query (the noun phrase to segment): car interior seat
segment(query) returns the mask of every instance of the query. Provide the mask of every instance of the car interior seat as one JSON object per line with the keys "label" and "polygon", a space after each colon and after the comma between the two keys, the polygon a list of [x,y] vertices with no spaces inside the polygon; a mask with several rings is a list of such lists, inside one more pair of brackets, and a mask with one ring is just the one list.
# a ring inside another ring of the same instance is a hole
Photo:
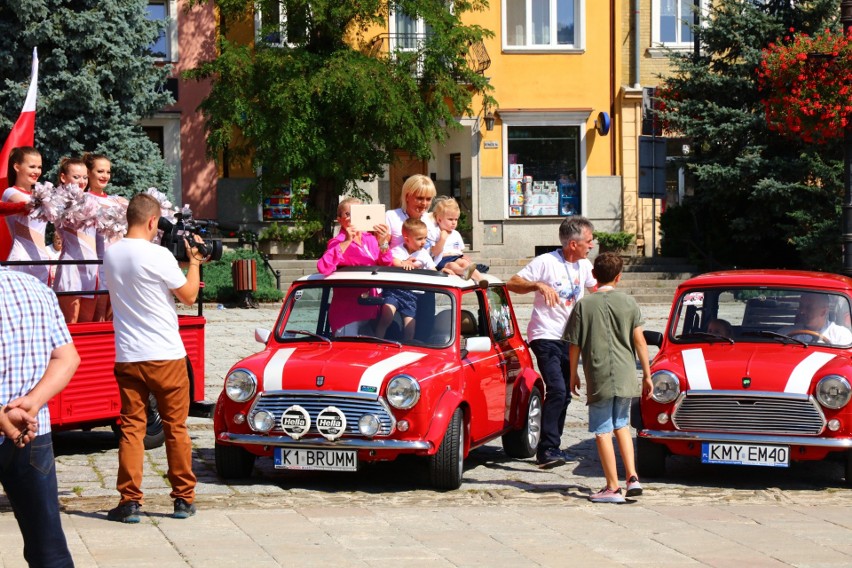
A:
{"label": "car interior seat", "polygon": [[461,313],[460,328],[460,332],[463,337],[471,337],[479,335],[478,324],[475,316],[470,310],[462,310]]}
{"label": "car interior seat", "polygon": [[446,345],[452,338],[452,312],[449,308],[437,313],[434,319],[432,331],[429,337],[429,343],[433,345]]}

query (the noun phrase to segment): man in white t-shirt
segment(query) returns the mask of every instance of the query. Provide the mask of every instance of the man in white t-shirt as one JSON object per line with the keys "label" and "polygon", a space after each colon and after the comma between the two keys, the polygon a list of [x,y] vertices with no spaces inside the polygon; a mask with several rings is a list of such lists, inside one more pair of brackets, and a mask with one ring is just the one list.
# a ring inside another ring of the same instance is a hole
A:
{"label": "man in white t-shirt", "polygon": [[[192,448],[186,425],[190,401],[186,354],[180,335],[173,296],[189,307],[194,303],[199,292],[201,255],[197,248],[187,245],[188,271],[185,276],[177,261],[167,249],[151,242],[156,234],[161,211],[159,202],[148,194],[137,194],[127,207],[127,236],[109,247],[104,254],[105,274],[114,315],[116,359],[115,374],[121,397],[121,436],[119,444],[119,466],[116,486],[121,496],[119,505],[107,513],[110,520],[137,524],[143,499],[142,485],[147,404],[150,392],[155,396],[163,424],[175,518],[186,518],[196,513],[194,505],[196,478],[192,470]],[[202,242],[196,234],[195,242]]]}
{"label": "man in white t-shirt", "polygon": [[535,356],[540,373],[545,383],[545,396],[542,412],[541,437],[537,450],[537,462],[540,467],[552,467],[565,463],[570,457],[559,448],[570,397],[570,368],[567,343],[561,338],[574,305],[582,298],[585,289],[593,289],[598,284],[592,275],[592,264],[587,258],[593,243],[593,225],[586,217],[574,216],[564,220],[559,227],[559,236],[562,249],[538,256],[506,283],[510,291],[521,294],[535,292],[533,308],[527,331],[527,339]]}

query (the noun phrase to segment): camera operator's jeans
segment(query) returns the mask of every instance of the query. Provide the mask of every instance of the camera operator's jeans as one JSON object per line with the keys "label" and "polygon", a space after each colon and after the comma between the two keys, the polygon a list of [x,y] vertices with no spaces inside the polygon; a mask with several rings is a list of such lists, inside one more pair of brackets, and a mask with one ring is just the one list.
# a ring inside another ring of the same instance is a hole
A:
{"label": "camera operator's jeans", "polygon": [[23,448],[17,448],[10,439],[5,439],[0,448],[0,481],[11,504],[24,540],[24,556],[30,566],[55,567],[73,567],[73,563],[62,528],[59,513],[58,490],[51,433],[38,436]]}
{"label": "camera operator's jeans", "polygon": [[144,438],[146,433],[149,392],[154,394],[164,429],[169,481],[172,487],[171,499],[183,498],[187,503],[193,503],[195,495],[196,477],[192,470],[192,447],[186,424],[190,401],[189,382],[186,359],[151,361],[115,364],[114,373],[118,383],[121,400],[121,437],[119,443],[119,465],[116,488],[121,495],[121,505],[134,500],[141,504],[143,499],[142,485],[144,454]]}

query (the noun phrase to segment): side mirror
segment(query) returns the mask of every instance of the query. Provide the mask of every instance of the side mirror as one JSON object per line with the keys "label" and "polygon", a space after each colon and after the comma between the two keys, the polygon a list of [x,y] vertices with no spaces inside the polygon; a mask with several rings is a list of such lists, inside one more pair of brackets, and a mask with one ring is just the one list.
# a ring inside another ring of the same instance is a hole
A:
{"label": "side mirror", "polygon": [[663,337],[662,333],[653,331],[643,330],[643,334],[647,344],[652,345],[657,347],[661,347],[662,343]]}
{"label": "side mirror", "polygon": [[265,345],[268,341],[272,331],[262,328],[256,328],[254,333],[255,341],[261,343]]}
{"label": "side mirror", "polygon": [[468,353],[473,352],[489,352],[492,348],[492,346],[490,338],[486,336],[478,336],[476,337],[470,337],[466,339],[464,350]]}

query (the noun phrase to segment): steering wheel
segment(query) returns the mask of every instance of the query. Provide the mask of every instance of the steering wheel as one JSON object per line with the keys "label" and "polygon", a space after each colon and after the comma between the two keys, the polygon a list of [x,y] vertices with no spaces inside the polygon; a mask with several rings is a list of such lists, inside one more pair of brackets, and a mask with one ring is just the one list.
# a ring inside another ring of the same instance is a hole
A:
{"label": "steering wheel", "polygon": [[795,329],[786,333],[786,336],[791,337],[798,335],[808,335],[816,338],[817,340],[827,344],[831,343],[827,337],[822,334],[818,332],[806,329]]}

